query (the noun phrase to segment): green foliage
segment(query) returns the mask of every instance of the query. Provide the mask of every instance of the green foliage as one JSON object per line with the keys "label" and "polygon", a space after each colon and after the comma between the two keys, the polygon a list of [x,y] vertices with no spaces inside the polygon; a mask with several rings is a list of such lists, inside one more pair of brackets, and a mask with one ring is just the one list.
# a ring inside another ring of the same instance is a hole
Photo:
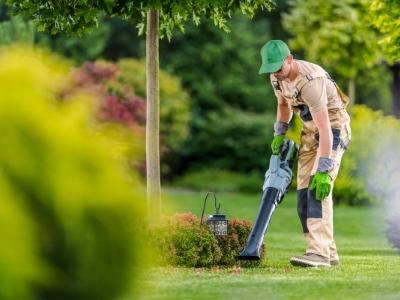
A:
{"label": "green foliage", "polygon": [[244,248],[246,244],[251,231],[252,225],[251,221],[234,219],[229,220],[228,227],[228,236],[218,236],[217,238],[219,246],[222,252],[222,256],[220,261],[220,265],[227,266],[233,266],[239,264],[242,266],[251,267],[258,266],[263,259],[265,255],[265,247],[263,242],[260,251],[260,261],[242,261],[238,262],[237,258],[241,252]]}
{"label": "green foliage", "polygon": [[[202,17],[212,20],[214,26],[228,31],[227,21],[236,11],[251,17],[260,9],[270,9],[273,2],[269,0],[233,1],[229,0],[219,1],[171,1],[167,2],[153,1],[105,1],[93,3],[81,0],[65,1],[8,0],[14,13],[18,13],[34,20],[40,31],[47,31],[53,34],[60,32],[83,34],[87,30],[97,25],[99,18],[103,16],[118,17],[140,23],[139,28],[144,29],[144,22],[147,12],[151,9],[157,9],[160,13],[160,23],[159,27],[161,35],[171,37],[173,28],[179,28],[183,30],[184,24],[192,19],[197,25]],[[229,50],[224,53],[225,58],[238,62],[225,69],[223,62],[217,65],[221,72],[214,78],[209,78],[204,86],[202,81],[198,81],[197,90],[206,92],[210,90],[207,86],[211,86],[212,93],[205,94],[203,98],[208,100],[227,95],[234,106],[238,107],[245,106],[250,107],[254,111],[263,111],[268,104],[263,100],[265,93],[261,84],[262,79],[256,76],[259,62],[257,52],[260,46],[252,47],[257,39],[252,34],[251,39],[239,33],[235,38],[235,43],[230,43],[228,38],[224,42]],[[176,165],[178,170],[184,169],[188,165],[182,161],[188,157],[186,149],[182,149],[183,154],[176,159],[171,156],[168,160],[170,165]],[[200,105],[199,110],[193,111],[194,117],[201,116],[196,124],[206,121]],[[210,55],[218,54],[220,49],[210,44]],[[213,65],[217,60],[211,60],[212,56],[207,57],[208,65]],[[210,70],[205,68],[201,76],[213,74]],[[200,47],[196,46],[196,50],[199,49],[199,57],[203,55]],[[261,25],[257,32],[262,35],[263,30]],[[192,56],[185,56],[192,60],[199,60]],[[249,68],[242,68],[244,60]],[[192,131],[197,131],[200,129],[194,125]],[[212,82],[216,77],[219,85]],[[244,42],[250,42],[247,46],[243,47]],[[200,77],[196,77],[192,82],[193,84]],[[242,27],[249,26],[242,22]],[[205,34],[203,37],[206,41],[208,38]],[[201,61],[196,66],[202,66]],[[233,74],[233,76],[226,76],[226,74]],[[184,57],[179,55],[179,60]],[[246,79],[246,84],[241,82]],[[253,83],[258,81],[257,86]],[[168,173],[169,169],[163,171]],[[193,96],[196,95],[190,91]]]}
{"label": "green foliage", "polygon": [[243,172],[250,172],[253,170],[265,171],[271,151],[270,146],[273,136],[273,124],[275,119],[272,115],[264,114],[248,113],[231,109],[227,109],[221,114],[216,112],[208,114],[206,119],[197,119],[195,125],[197,130],[192,133],[196,138],[187,143],[182,151],[181,155],[183,162],[190,158],[191,165],[194,170],[199,169],[204,169],[204,165],[210,168],[215,168]]}
{"label": "green foliage", "polygon": [[8,20],[0,23],[0,46],[8,45],[16,42],[28,44],[33,44],[34,40],[35,32],[34,26],[33,26],[32,22],[27,22],[23,21],[21,17],[15,16],[17,17],[12,17]]}
{"label": "green foliage", "polygon": [[339,201],[351,204],[367,204],[375,201],[386,202],[395,193],[398,180],[398,173],[396,169],[399,165],[397,154],[400,149],[400,141],[397,134],[400,130],[400,122],[392,116],[385,116],[379,111],[374,111],[364,106],[354,106],[352,113],[352,139],[349,149],[344,155],[340,173],[335,185],[334,195],[336,194]]}
{"label": "green foliage", "polygon": [[2,246],[0,249],[0,280],[1,284],[0,293],[0,298],[5,300],[22,299],[32,299],[32,285],[41,283],[45,280],[43,275],[45,268],[42,262],[39,258],[39,247],[34,238],[35,231],[37,230],[35,223],[28,217],[24,208],[20,203],[23,199],[23,195],[13,187],[2,171],[0,171],[0,188],[2,192],[1,203],[0,218],[2,222],[0,229],[0,242]]}
{"label": "green foliage", "polygon": [[210,168],[186,172],[184,175],[176,179],[173,183],[173,185],[178,187],[201,191],[208,190],[222,192],[233,192],[256,193],[261,191],[263,180],[263,176],[260,172],[254,171],[244,174],[225,170]]}
{"label": "green foliage", "polygon": [[400,5],[399,1],[395,0],[373,0],[370,6],[369,14],[370,18],[370,22],[377,28],[382,35],[382,39],[378,42],[382,45],[383,50],[386,55],[386,58],[391,62],[393,62],[400,59]]}
{"label": "green foliage", "polygon": [[[244,247],[251,229],[251,223],[247,221],[233,219],[228,222],[228,236],[216,236],[208,230],[205,224],[200,225],[200,219],[191,213],[181,213],[167,219],[159,226],[152,229],[150,235],[150,242],[152,246],[159,250],[158,259],[158,263],[165,265],[192,267],[233,266],[239,263],[236,258]],[[262,259],[265,254],[264,245],[261,252]],[[258,265],[255,263],[247,263],[246,266],[253,266]]]}
{"label": "green foliage", "polygon": [[167,220],[159,227],[153,229],[150,235],[151,244],[159,251],[159,259],[161,264],[168,264],[177,266],[196,267],[209,267],[216,264],[221,258],[222,254],[215,236],[204,226],[200,226],[200,220],[190,213],[186,214],[179,214],[172,218]]}
{"label": "green foliage", "polygon": [[[340,170],[339,175],[335,182],[333,193],[334,200],[336,204],[361,205],[366,205],[370,204],[375,203],[376,200],[373,195],[371,195],[367,189],[364,179],[357,174],[357,171],[359,167],[357,158],[353,157],[356,156],[349,151],[345,153]],[[352,143],[352,149],[354,146]]]}
{"label": "green foliage", "polygon": [[366,19],[367,13],[369,9],[369,2],[364,0],[347,0],[341,1],[329,0],[308,1],[294,0],[290,2],[292,7],[288,14],[284,14],[283,23],[286,30],[292,33],[295,37],[290,40],[290,44],[293,50],[304,50],[306,59],[320,64],[326,68],[335,72],[346,78],[354,78],[360,70],[371,66],[377,59],[376,33],[365,25],[368,23]]}
{"label": "green foliage", "polygon": [[65,62],[42,51],[33,51],[28,47],[20,48],[3,49],[0,55],[1,70],[0,75],[0,129],[2,133],[0,159],[0,183],[2,207],[0,215],[2,219],[0,261],[0,275],[1,281],[0,298],[6,299],[116,299],[132,285],[133,269],[139,266],[140,236],[137,227],[142,228],[140,206],[143,201],[143,189],[136,178],[125,172],[121,163],[126,159],[119,146],[133,147],[129,139],[134,139],[116,129],[112,130],[93,122],[92,111],[88,101],[73,100],[66,102],[57,101],[56,92],[64,81],[68,66]]}
{"label": "green foliage", "polygon": [[103,26],[103,23],[110,27],[110,35],[106,43],[106,46],[102,55],[106,59],[116,61],[121,58],[134,57],[144,57],[146,50],[145,36],[138,36],[137,31],[135,27],[135,23],[131,21],[122,20],[118,18],[110,18],[112,19],[103,20],[99,26]]}
{"label": "green foliage", "polygon": [[[296,193],[289,193],[275,211],[265,238],[267,254],[262,268],[237,270],[238,268],[186,269],[170,267],[150,269],[140,279],[146,298],[163,300],[178,299],[245,299],[260,300],[269,299],[292,300],[321,300],[329,300],[344,299],[348,300],[371,299],[397,299],[399,294],[398,277],[400,273],[399,252],[390,248],[383,235],[385,225],[381,207],[361,207],[338,206],[334,208],[335,228],[335,239],[339,248],[341,263],[340,267],[330,268],[305,269],[291,266],[289,262],[290,257],[304,251],[305,243],[296,211]],[[220,193],[217,198],[221,201],[223,212],[227,212],[230,219],[233,214],[240,218],[254,218],[258,206],[259,198],[254,195]],[[164,195],[169,194],[176,207],[171,213],[188,211],[194,209],[201,212],[201,207],[199,193],[171,191],[164,191]],[[157,279],[157,289],[152,283]],[[136,297],[133,293],[128,299]]]}
{"label": "green foliage", "polygon": [[45,33],[38,33],[36,37],[36,43],[41,46],[45,46],[73,60],[79,64],[89,60],[96,60],[101,57],[107,46],[108,41],[111,37],[111,29],[109,23],[103,21],[100,26],[92,31],[84,33],[81,37],[73,36],[68,36],[67,34],[61,33],[53,35],[49,35]]}
{"label": "green foliage", "polygon": [[[275,110],[276,101],[271,86],[266,78],[257,74],[260,62],[259,50],[267,37],[268,22],[264,19],[249,22],[243,17],[236,14],[229,23],[229,27],[233,30],[228,35],[214,27],[211,21],[204,20],[198,28],[193,24],[188,24],[184,34],[177,33],[171,43],[161,42],[160,60],[164,69],[170,70],[182,79],[182,84],[190,94],[193,102],[192,111],[191,133],[185,146],[171,161],[170,165],[174,166],[174,174],[184,172],[188,169],[203,169],[205,164],[210,167],[221,168],[227,170],[243,170],[247,172],[256,169],[264,171],[266,163],[262,159],[268,155],[268,145],[273,131],[269,116],[258,114],[270,110]],[[255,160],[259,160],[255,165],[251,165]],[[246,153],[254,158],[246,157]],[[238,164],[239,168],[234,167]]]}
{"label": "green foliage", "polygon": [[[355,78],[355,82],[357,91],[356,99],[355,103],[360,104],[364,104],[374,110],[382,110],[386,114],[392,113],[392,97],[390,88],[392,80],[392,76],[388,70],[387,66],[380,64],[382,65],[377,65],[370,69],[360,70],[359,75]],[[345,86],[345,83],[340,84],[339,80],[339,86]]]}
{"label": "green foliage", "polygon": [[228,35],[214,27],[211,21],[204,20],[198,27],[193,24],[188,24],[184,33],[177,33],[171,43],[161,42],[160,60],[164,68],[171,71],[180,77],[185,88],[191,93],[194,103],[195,114],[204,117],[204,113],[210,110],[220,110],[227,106],[249,111],[262,112],[274,107],[275,99],[268,77],[258,75],[258,70],[260,66],[260,56],[259,51],[262,45],[268,38],[268,23],[266,19],[260,19],[249,22],[245,17],[236,14],[228,24],[232,30]]}
{"label": "green foliage", "polygon": [[95,3],[84,0],[65,1],[19,0],[6,0],[15,12],[22,13],[27,16],[34,19],[40,31],[48,31],[52,33],[63,32],[74,32],[81,34],[90,28],[98,25],[100,16],[105,15],[112,17],[117,16],[127,19],[132,19],[139,22],[138,28],[142,33],[145,27],[146,13],[152,9],[157,9],[160,13],[160,31],[163,36],[171,37],[173,28],[180,28],[183,32],[184,24],[191,19],[198,25],[201,16],[206,16],[212,20],[215,26],[228,31],[227,21],[235,11],[241,11],[242,13],[251,17],[260,9],[271,9],[273,3],[271,0],[233,1],[229,0],[209,1],[190,1],[190,2],[178,0],[165,2],[156,0],[144,1],[135,0],[123,1],[100,1]]}

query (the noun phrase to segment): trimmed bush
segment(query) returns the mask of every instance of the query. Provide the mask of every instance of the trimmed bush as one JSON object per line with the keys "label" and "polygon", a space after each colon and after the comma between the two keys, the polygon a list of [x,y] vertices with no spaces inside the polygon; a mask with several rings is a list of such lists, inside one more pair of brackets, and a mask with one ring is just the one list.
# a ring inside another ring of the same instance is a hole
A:
{"label": "trimmed bush", "polygon": [[159,250],[159,263],[166,265],[193,267],[209,267],[216,264],[221,258],[222,254],[215,236],[204,226],[200,226],[200,220],[194,215],[190,213],[176,215],[172,218],[165,220],[161,226],[153,229],[151,233],[151,240],[152,246]]}
{"label": "trimmed bush", "polygon": [[[217,236],[218,243],[221,250],[223,254],[220,260],[219,264],[223,266],[232,266],[239,263],[238,262],[237,258],[245,246],[252,227],[251,221],[234,219],[229,221],[228,230],[228,236]],[[247,266],[257,266],[261,262],[253,261],[240,261],[240,265]],[[265,255],[265,248],[263,243],[260,252],[261,261]]]}
{"label": "trimmed bush", "polygon": [[[209,231],[204,221],[202,227],[200,224],[200,219],[191,213],[178,214],[164,221],[162,225],[151,230],[150,235],[150,241],[152,248],[159,249],[158,258],[158,263],[165,265],[192,267],[231,266],[240,264],[247,266],[255,266],[259,264],[255,262],[246,263],[239,262],[236,258],[244,247],[251,229],[251,222],[247,221],[234,219],[229,221],[227,236],[216,236]],[[263,245],[261,256],[262,259],[265,253]]]}
{"label": "trimmed bush", "polygon": [[55,94],[66,79],[67,63],[45,52],[13,47],[0,51],[0,130],[2,134],[0,141],[0,181],[1,198],[0,261],[1,299],[117,299],[135,284],[134,280],[139,261],[141,245],[138,226],[143,229],[140,206],[144,201],[143,188],[136,177],[127,173],[122,163],[126,161],[125,152],[133,147],[132,136],[116,128],[111,129],[94,122],[92,108],[81,96],[62,103]]}

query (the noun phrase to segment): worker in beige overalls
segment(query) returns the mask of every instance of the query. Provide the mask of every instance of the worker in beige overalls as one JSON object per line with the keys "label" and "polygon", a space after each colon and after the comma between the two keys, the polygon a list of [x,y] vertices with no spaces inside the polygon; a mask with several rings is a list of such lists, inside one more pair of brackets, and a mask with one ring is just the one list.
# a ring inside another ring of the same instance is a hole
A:
{"label": "worker in beige overalls", "polygon": [[271,40],[261,48],[262,65],[259,74],[269,73],[271,82],[277,99],[277,119],[274,126],[275,134],[271,147],[274,154],[279,154],[292,116],[293,111],[300,117],[303,123],[299,153],[297,182],[298,204],[298,212],[307,244],[305,255],[292,257],[290,262],[294,265],[315,267],[337,265],[339,260],[333,234],[333,214],[332,187],[338,172],[343,153],[347,147],[351,137],[349,116],[345,109],[348,99],[341,91],[325,70],[315,64],[293,58],[287,45],[282,40]]}

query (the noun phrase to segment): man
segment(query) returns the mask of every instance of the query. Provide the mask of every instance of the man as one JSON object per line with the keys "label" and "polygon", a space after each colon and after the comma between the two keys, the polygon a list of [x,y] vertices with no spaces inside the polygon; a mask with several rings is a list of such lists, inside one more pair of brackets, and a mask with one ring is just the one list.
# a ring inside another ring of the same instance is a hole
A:
{"label": "man", "polygon": [[348,99],[341,91],[325,70],[315,64],[293,58],[287,45],[282,40],[271,40],[262,47],[261,51],[262,63],[259,74],[269,73],[271,82],[277,99],[277,118],[274,126],[275,134],[271,146],[273,154],[279,154],[292,116],[293,111],[300,117],[303,123],[298,163],[297,188],[298,201],[297,208],[307,245],[305,255],[292,257],[290,261],[293,265],[316,267],[336,265],[340,263],[333,235],[333,214],[332,189],[334,181],[337,176],[342,156],[351,138],[350,127],[350,119],[345,109]]}

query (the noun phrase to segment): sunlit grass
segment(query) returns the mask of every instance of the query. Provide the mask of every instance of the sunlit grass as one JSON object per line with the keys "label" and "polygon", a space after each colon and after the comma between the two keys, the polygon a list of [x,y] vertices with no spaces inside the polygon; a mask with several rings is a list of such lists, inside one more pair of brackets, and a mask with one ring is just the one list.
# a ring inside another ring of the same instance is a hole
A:
{"label": "sunlit grass", "polygon": [[[143,293],[140,299],[400,299],[400,254],[389,247],[384,236],[384,216],[382,210],[377,207],[335,207],[335,236],[341,260],[341,266],[325,269],[306,269],[292,267],[289,263],[289,256],[303,254],[305,245],[296,211],[296,193],[290,193],[276,211],[265,239],[267,254],[263,267],[254,269],[236,268],[221,269],[153,268],[147,270],[140,282]],[[217,196],[221,203],[221,212],[227,214],[228,218],[244,218],[253,220],[258,209],[259,195],[229,194],[223,193]],[[171,215],[177,212],[191,211],[200,216],[205,193],[186,192],[168,190],[164,196],[164,214]],[[213,213],[213,201],[209,201],[207,212]],[[138,295],[130,295],[124,299],[136,299]]]}

